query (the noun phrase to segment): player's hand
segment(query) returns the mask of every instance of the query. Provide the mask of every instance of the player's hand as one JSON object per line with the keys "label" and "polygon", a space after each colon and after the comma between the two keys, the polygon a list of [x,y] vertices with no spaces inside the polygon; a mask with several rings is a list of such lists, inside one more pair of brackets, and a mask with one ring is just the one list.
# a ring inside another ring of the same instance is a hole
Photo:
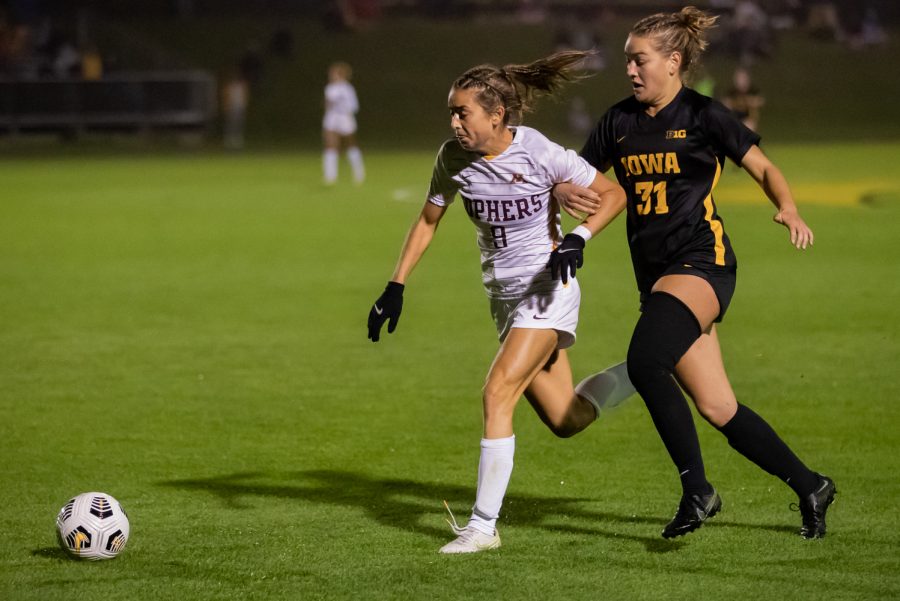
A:
{"label": "player's hand", "polygon": [[593,215],[599,209],[601,201],[600,196],[592,190],[588,188],[584,188],[570,183],[561,183],[555,185],[552,189],[552,196],[560,206],[564,210],[571,216],[580,220],[584,218],[584,215]]}
{"label": "player's hand", "polygon": [[552,252],[548,264],[553,279],[561,279],[563,284],[567,284],[570,276],[574,279],[577,269],[582,267],[583,263],[583,250],[585,246],[585,239],[574,233],[569,233],[564,238],[562,244]]}
{"label": "player's hand", "polygon": [[808,246],[812,246],[814,242],[814,236],[812,231],[807,225],[796,210],[781,210],[772,218],[775,222],[783,225],[790,231],[790,242],[798,249],[805,250]]}
{"label": "player's hand", "polygon": [[393,333],[396,328],[402,310],[404,285],[390,280],[382,294],[375,302],[370,310],[368,318],[368,338],[374,342],[378,342],[381,328],[385,321],[389,320],[387,333]]}

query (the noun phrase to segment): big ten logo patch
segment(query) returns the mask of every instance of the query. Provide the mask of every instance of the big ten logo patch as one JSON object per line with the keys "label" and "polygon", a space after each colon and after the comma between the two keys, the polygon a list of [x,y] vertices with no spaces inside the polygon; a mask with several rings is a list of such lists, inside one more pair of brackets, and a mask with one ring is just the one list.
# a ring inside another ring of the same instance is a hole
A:
{"label": "big ten logo patch", "polygon": [[666,130],[666,139],[686,139],[686,132],[685,128],[680,130]]}

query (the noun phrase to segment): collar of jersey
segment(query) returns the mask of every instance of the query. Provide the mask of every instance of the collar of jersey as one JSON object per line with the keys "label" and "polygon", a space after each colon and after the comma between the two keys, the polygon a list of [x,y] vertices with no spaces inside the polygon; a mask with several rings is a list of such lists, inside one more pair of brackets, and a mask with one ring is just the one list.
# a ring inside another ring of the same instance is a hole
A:
{"label": "collar of jersey", "polygon": [[[653,116],[649,115],[646,111],[646,108],[642,108],[641,114],[646,118],[650,120],[657,120],[662,113],[679,103],[682,97],[686,92],[687,86],[683,85],[676,95],[670,102]],[[646,107],[642,102],[642,107]]]}
{"label": "collar of jersey", "polygon": [[518,143],[518,140],[520,129],[516,126],[509,127],[513,135],[512,139],[509,146],[501,153],[498,155],[483,155],[482,158],[487,161],[490,161],[506,153],[512,145]]}

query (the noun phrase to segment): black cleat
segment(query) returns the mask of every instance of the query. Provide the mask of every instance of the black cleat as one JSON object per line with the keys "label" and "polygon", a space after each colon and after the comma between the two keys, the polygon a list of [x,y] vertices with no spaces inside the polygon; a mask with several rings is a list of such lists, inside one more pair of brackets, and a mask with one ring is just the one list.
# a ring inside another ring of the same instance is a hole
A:
{"label": "black cleat", "polygon": [[802,518],[802,526],[799,534],[806,539],[824,538],[826,531],[826,525],[825,518],[828,507],[832,503],[837,492],[834,482],[826,476],[820,474],[820,485],[806,497],[800,499],[799,507]]}
{"label": "black cleat", "polygon": [[713,488],[709,494],[694,494],[682,497],[677,511],[671,522],[667,524],[662,533],[663,538],[669,539],[684,535],[698,529],[706,519],[713,517],[718,513],[722,505],[721,498]]}

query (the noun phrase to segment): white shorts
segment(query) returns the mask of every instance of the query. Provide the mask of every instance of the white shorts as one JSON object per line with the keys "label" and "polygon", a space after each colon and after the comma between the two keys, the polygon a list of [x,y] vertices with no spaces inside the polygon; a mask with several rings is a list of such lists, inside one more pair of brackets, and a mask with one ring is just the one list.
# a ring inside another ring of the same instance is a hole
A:
{"label": "white shorts", "polygon": [[499,341],[503,342],[512,328],[553,329],[558,333],[558,349],[566,349],[575,343],[580,304],[580,288],[576,279],[570,279],[568,285],[559,290],[548,293],[533,294],[515,299],[490,299],[491,312],[498,332]]}
{"label": "white shorts", "polygon": [[356,133],[357,125],[356,120],[354,116],[340,113],[326,113],[323,122],[323,129],[334,132],[340,135],[345,136]]}

